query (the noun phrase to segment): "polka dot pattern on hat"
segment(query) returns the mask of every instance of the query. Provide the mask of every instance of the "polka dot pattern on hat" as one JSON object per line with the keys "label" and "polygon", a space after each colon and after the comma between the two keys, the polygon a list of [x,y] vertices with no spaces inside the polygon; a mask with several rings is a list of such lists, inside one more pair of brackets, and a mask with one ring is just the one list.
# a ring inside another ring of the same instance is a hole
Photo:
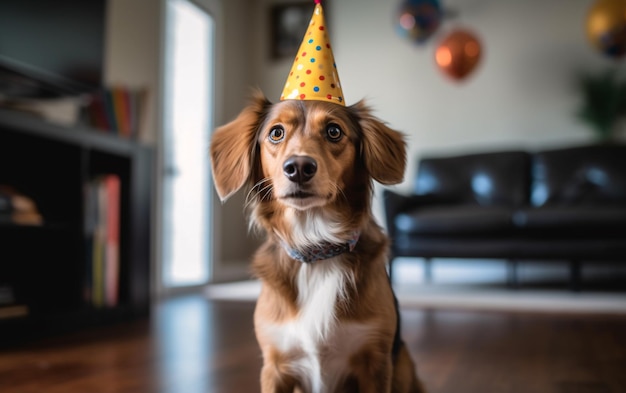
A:
{"label": "polka dot pattern on hat", "polygon": [[294,99],[305,100],[314,100],[330,102],[345,106],[344,98],[327,32],[325,20],[321,4],[317,3],[307,31],[295,58],[292,68],[281,95],[280,100]]}

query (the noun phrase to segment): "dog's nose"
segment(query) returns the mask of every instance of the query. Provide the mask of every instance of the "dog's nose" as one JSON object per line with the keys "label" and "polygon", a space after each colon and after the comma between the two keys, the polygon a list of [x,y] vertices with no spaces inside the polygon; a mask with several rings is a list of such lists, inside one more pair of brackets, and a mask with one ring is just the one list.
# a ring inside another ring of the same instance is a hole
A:
{"label": "dog's nose", "polygon": [[317,164],[315,160],[308,156],[291,156],[284,162],[283,167],[284,174],[289,180],[300,184],[308,181],[313,178],[317,170]]}

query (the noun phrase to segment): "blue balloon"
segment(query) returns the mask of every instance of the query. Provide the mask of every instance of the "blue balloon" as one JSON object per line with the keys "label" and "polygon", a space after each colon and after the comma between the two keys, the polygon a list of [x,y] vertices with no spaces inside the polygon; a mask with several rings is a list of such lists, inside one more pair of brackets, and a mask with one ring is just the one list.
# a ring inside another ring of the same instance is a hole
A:
{"label": "blue balloon", "polygon": [[396,29],[399,35],[417,44],[422,44],[428,40],[440,26],[443,14],[438,0],[406,0],[400,6],[397,14]]}

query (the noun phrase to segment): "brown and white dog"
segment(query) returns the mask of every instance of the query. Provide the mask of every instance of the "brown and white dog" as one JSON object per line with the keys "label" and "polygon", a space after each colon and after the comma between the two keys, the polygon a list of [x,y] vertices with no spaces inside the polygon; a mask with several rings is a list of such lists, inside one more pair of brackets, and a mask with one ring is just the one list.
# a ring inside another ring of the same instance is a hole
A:
{"label": "brown and white dog", "polygon": [[372,179],[386,185],[402,181],[405,165],[405,145],[402,135],[374,117],[363,101],[349,107],[317,101],[286,100],[273,105],[259,92],[235,120],[215,130],[211,145],[212,170],[218,194],[223,201],[245,185],[250,188],[248,196],[251,224],[264,230],[267,238],[253,259],[253,270],[263,284],[254,315],[256,336],[263,353],[264,364],[261,374],[262,392],[331,392],[414,393],[423,391],[408,351],[399,336],[399,321],[397,305],[386,271],[388,240],[371,214]]}

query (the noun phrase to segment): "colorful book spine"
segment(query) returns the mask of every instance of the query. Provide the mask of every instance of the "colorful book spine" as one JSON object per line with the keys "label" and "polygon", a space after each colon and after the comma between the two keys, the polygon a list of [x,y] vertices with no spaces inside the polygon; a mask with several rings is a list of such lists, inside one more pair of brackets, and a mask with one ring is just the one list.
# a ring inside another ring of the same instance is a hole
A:
{"label": "colorful book spine", "polygon": [[85,219],[86,258],[85,275],[85,302],[96,307],[113,307],[119,304],[120,254],[121,187],[120,177],[112,173],[95,178],[87,185]]}
{"label": "colorful book spine", "polygon": [[120,178],[115,175],[108,175],[103,180],[107,198],[106,221],[106,234],[105,251],[106,260],[105,289],[106,305],[112,307],[118,305],[119,287],[119,250],[120,218]]}
{"label": "colorful book spine", "polygon": [[145,91],[137,89],[132,89],[122,86],[114,86],[93,94],[90,103],[87,108],[87,119],[93,127],[116,134],[127,139],[136,139],[140,128],[143,105],[146,95]]}

